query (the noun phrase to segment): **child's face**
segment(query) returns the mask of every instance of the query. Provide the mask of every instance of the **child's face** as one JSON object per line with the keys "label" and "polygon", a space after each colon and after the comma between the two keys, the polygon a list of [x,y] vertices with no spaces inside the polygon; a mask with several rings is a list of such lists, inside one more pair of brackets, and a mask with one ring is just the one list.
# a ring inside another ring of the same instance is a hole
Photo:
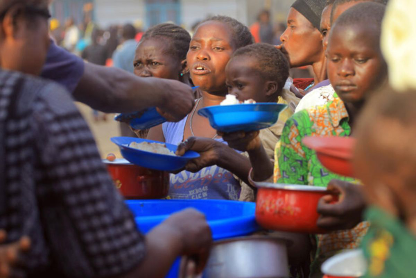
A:
{"label": "child's face", "polygon": [[229,60],[235,49],[233,44],[231,31],[228,26],[220,22],[212,21],[208,21],[199,26],[191,41],[189,50],[187,56],[187,63],[190,70],[190,76],[195,86],[200,86],[202,90],[213,94],[224,95],[228,92],[225,84],[225,68]]}
{"label": "child's face", "polygon": [[167,40],[158,38],[149,38],[139,43],[136,52],[134,60],[134,74],[141,77],[155,77],[159,78],[179,80],[182,67],[181,62],[172,54],[168,54],[169,52],[170,43]]}
{"label": "child's face", "polygon": [[287,20],[287,28],[280,38],[284,47],[288,53],[291,67],[298,67],[312,64],[320,59],[323,51],[321,34],[303,15],[293,8],[291,8]]}
{"label": "child's face", "polygon": [[379,41],[376,35],[373,33],[378,32],[370,27],[351,25],[349,26],[335,26],[336,30],[333,30],[329,38],[329,43],[327,51],[327,61],[328,75],[331,83],[340,98],[347,103],[361,103],[369,92],[377,87],[382,81],[383,76],[386,71],[386,66],[381,54]]}
{"label": "child's face", "polygon": [[228,64],[226,68],[226,84],[228,89],[228,93],[236,96],[239,101],[243,101],[251,99],[255,100],[257,102],[268,102],[270,97],[266,95],[267,91],[267,86],[266,81],[256,69],[256,59],[251,57],[243,56],[238,56],[240,57],[233,58]]}

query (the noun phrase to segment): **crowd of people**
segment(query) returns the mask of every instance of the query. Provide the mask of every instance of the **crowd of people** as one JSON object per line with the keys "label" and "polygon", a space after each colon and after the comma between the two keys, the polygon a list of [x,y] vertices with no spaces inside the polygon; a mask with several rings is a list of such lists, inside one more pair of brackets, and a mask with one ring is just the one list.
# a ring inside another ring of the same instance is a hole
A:
{"label": "crowd of people", "polygon": [[[122,45],[112,54],[114,67],[106,67],[100,54],[107,50],[100,42],[100,30],[91,28],[91,44],[84,49],[82,56],[86,61],[51,42],[47,21],[49,17],[48,0],[0,0],[0,152],[2,159],[0,163],[0,277],[164,277],[177,256],[188,255],[197,257],[196,264],[188,270],[191,274],[201,272],[212,244],[211,232],[203,214],[191,209],[174,214],[146,235],[141,234],[102,162],[89,128],[73,103],[79,100],[97,111],[127,113],[155,107],[168,122],[136,134],[149,139],[179,145],[177,156],[188,150],[199,152],[200,157],[189,162],[183,170],[170,176],[169,199],[214,199],[256,201],[256,182],[269,182],[326,187],[340,196],[336,201],[329,195],[320,199],[318,226],[333,232],[322,235],[295,234],[290,237],[296,242],[289,250],[289,265],[292,277],[322,277],[321,263],[342,250],[362,248],[368,262],[367,277],[416,277],[416,268],[412,263],[416,247],[414,212],[414,160],[413,135],[416,131],[413,117],[416,98],[412,80],[397,82],[392,59],[386,61],[392,50],[382,46],[381,41],[401,28],[391,28],[386,22],[398,23],[392,19],[402,0],[388,0],[295,0],[288,14],[286,29],[280,37],[281,44],[256,43],[250,28],[235,19],[225,16],[213,16],[199,23],[192,36],[182,27],[169,23],[159,24],[146,31],[137,43],[134,26],[124,25]],[[198,111],[205,107],[219,105],[229,93],[239,99],[287,104],[275,125],[262,131],[225,133],[216,131]],[[315,152],[302,143],[305,136],[327,136],[356,137],[353,163],[357,179],[343,177],[329,171],[320,163]],[[290,68],[311,66],[313,79],[291,79]],[[268,25],[258,35],[266,38],[271,31]],[[260,16],[261,25],[267,25],[267,12]]]}

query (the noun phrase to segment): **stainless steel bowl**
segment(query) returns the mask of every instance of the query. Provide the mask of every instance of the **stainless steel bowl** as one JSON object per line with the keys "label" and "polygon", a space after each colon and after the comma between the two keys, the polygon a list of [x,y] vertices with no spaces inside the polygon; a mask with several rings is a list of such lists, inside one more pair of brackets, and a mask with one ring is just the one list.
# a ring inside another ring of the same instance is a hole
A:
{"label": "stainless steel bowl", "polygon": [[290,242],[285,239],[267,236],[253,236],[230,239],[216,242],[212,248],[208,262],[203,275],[204,278],[270,278],[285,278],[289,277],[287,246]]}

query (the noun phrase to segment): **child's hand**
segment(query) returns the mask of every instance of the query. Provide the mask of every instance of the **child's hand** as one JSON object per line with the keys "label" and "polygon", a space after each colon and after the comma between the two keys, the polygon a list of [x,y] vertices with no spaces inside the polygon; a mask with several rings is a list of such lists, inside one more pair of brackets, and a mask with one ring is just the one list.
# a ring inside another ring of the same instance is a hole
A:
{"label": "child's hand", "polygon": [[228,146],[234,149],[245,152],[246,151],[248,152],[259,149],[261,146],[261,141],[259,135],[259,131],[250,132],[238,131],[239,132],[227,133],[218,133],[228,144]]}
{"label": "child's hand", "polygon": [[199,153],[200,157],[189,161],[185,167],[185,170],[192,172],[197,172],[202,169],[209,166],[216,165],[218,161],[221,154],[221,151],[226,145],[215,140],[209,138],[195,137],[190,137],[185,141],[178,146],[176,153],[178,156],[182,156],[186,151],[191,150]]}
{"label": "child's hand", "polygon": [[338,202],[332,195],[326,195],[320,199],[317,210],[320,216],[317,222],[318,227],[328,230],[341,230],[352,229],[362,221],[362,215],[366,205],[363,193],[360,185],[338,180],[332,180],[328,185],[328,190],[334,193],[340,194]]}
{"label": "child's hand", "polygon": [[21,254],[26,252],[30,250],[30,245],[31,245],[29,237],[23,237],[17,242],[6,244],[1,244],[6,240],[7,234],[4,230],[0,230],[0,278],[21,277],[25,277],[24,270],[23,272],[24,265],[21,259]]}
{"label": "child's hand", "polygon": [[211,230],[203,214],[194,209],[187,209],[171,215],[163,224],[169,226],[169,228],[172,232],[177,234],[182,246],[182,250],[181,255],[186,255],[192,257],[196,264],[196,273],[200,273],[204,268],[208,259],[212,241],[212,235]]}

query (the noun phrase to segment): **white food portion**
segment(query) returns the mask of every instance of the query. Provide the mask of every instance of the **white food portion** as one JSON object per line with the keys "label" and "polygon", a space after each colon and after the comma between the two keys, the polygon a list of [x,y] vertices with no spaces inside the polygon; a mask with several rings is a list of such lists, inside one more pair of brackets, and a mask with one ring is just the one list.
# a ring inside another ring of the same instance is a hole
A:
{"label": "white food portion", "polygon": [[[229,105],[242,104],[242,102],[241,102],[237,99],[235,95],[227,94],[226,97],[226,99],[219,104],[222,105]],[[255,104],[256,102],[254,100],[250,99],[245,101],[244,100],[243,104]]]}
{"label": "white food portion", "polygon": [[157,143],[153,143],[145,142],[139,143],[135,142],[131,142],[129,146],[129,147],[137,149],[144,151],[160,154],[172,156],[176,156],[174,152],[167,149],[165,144]]}

